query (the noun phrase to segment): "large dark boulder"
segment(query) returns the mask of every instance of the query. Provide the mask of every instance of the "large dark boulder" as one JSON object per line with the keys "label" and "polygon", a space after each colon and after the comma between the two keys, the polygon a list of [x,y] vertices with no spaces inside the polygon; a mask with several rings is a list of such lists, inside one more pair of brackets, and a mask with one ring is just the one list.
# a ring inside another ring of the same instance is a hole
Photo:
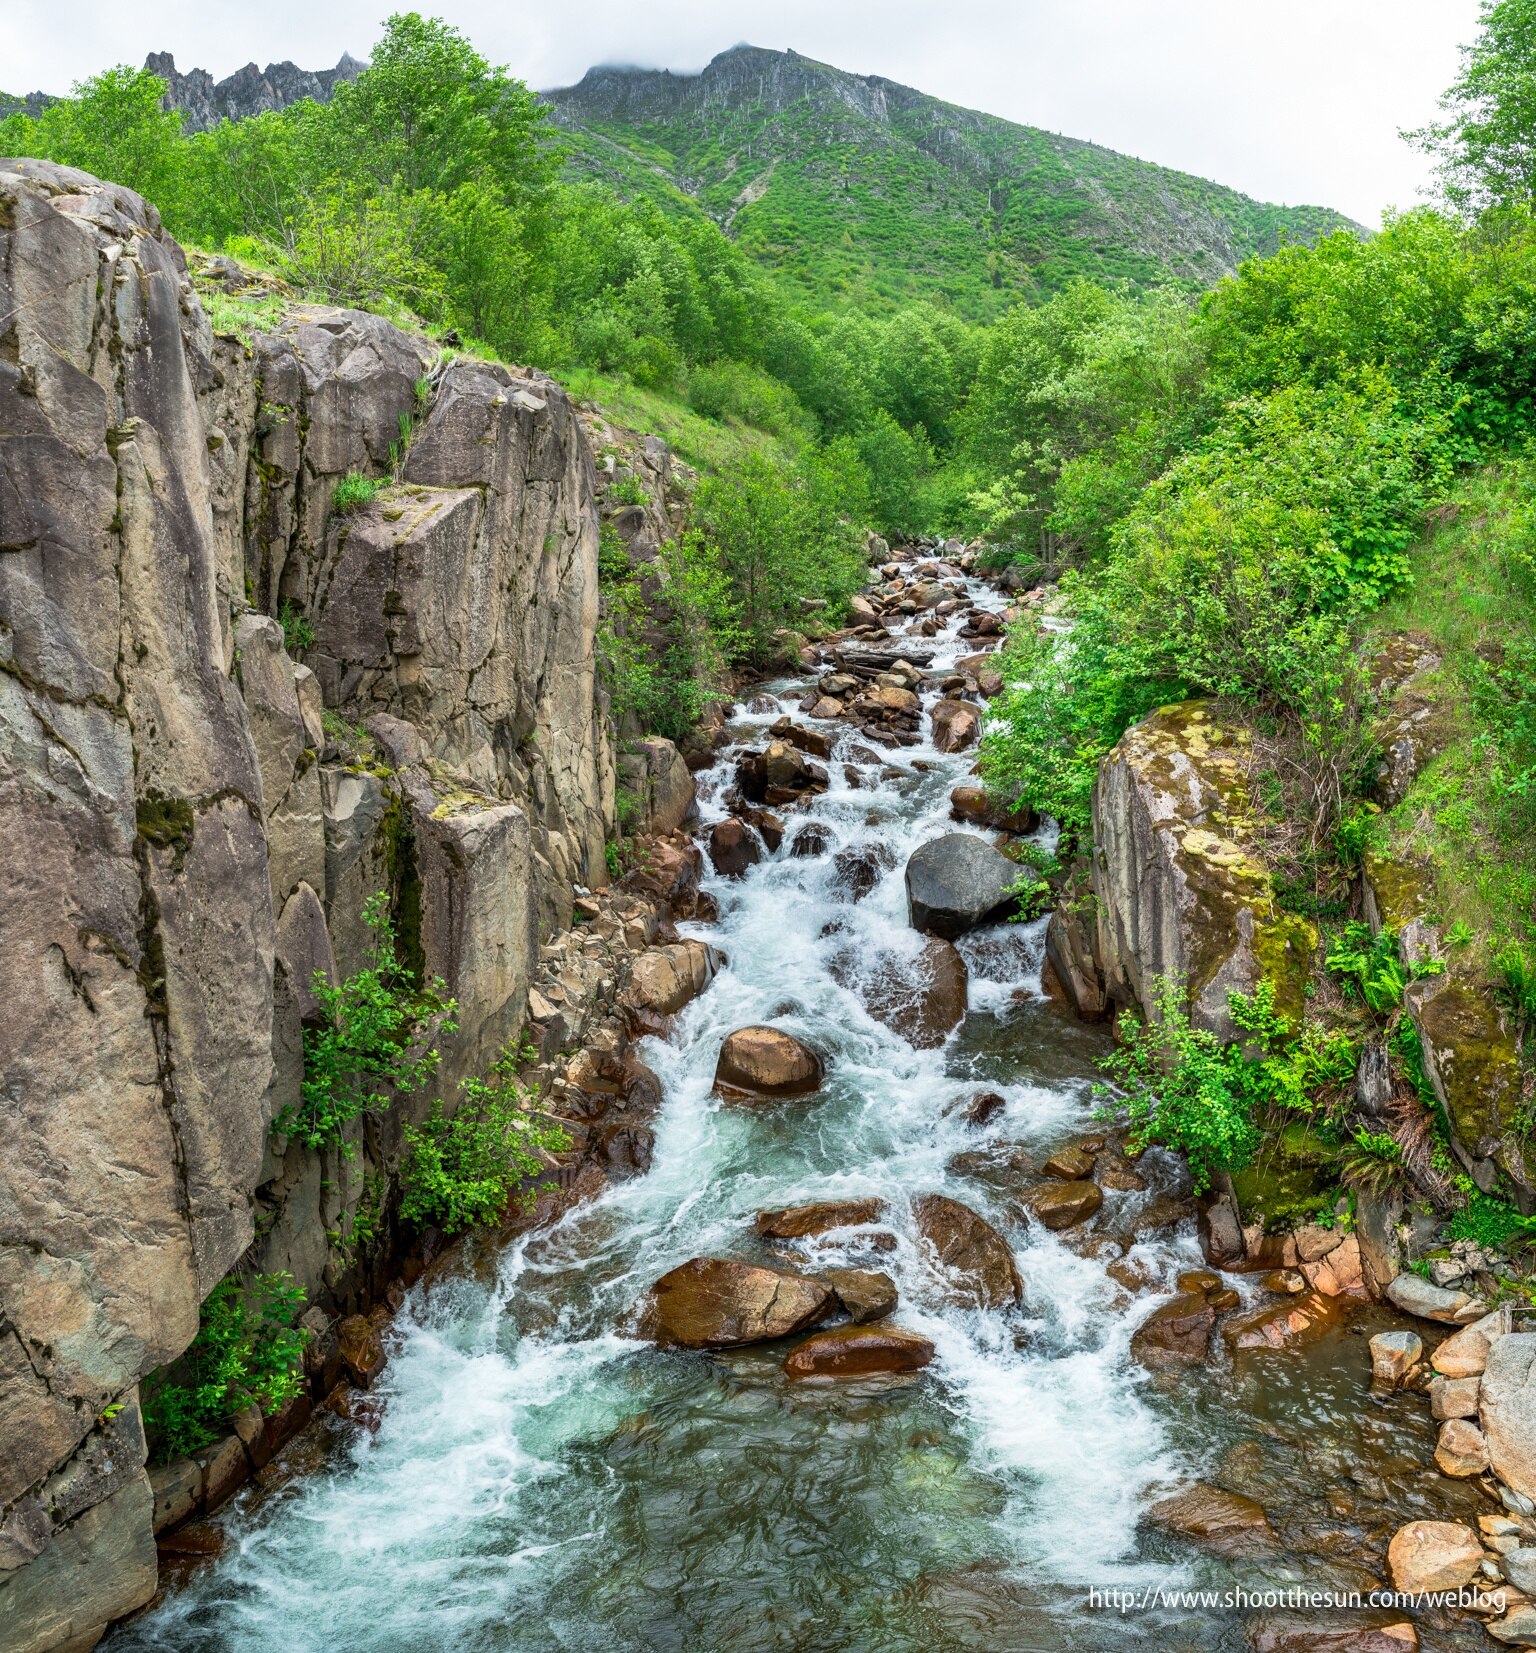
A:
{"label": "large dark boulder", "polygon": [[1023,1288],[1011,1250],[1002,1236],[980,1215],[963,1204],[942,1195],[927,1195],[914,1202],[913,1210],[918,1231],[932,1249],[947,1281],[951,1298],[964,1306],[991,1309],[1004,1309],[1022,1302]]}
{"label": "large dark boulder", "polygon": [[924,943],[915,960],[888,953],[866,961],[849,949],[840,949],[829,962],[829,971],[840,984],[858,992],[871,1016],[920,1049],[938,1048],[965,1017],[968,997],[968,970],[954,944],[934,936]]}
{"label": "large dark boulder", "polygon": [[919,1370],[934,1358],[935,1344],[919,1334],[899,1327],[852,1325],[817,1333],[793,1350],[784,1362],[784,1372],[792,1379],[853,1379],[880,1374],[903,1373]]}
{"label": "large dark boulder", "polygon": [[986,841],[970,833],[947,834],[921,846],[908,860],[905,873],[910,922],[919,929],[952,941],[990,918],[1002,916],[1014,904],[1009,892],[1020,876],[1020,869]]}

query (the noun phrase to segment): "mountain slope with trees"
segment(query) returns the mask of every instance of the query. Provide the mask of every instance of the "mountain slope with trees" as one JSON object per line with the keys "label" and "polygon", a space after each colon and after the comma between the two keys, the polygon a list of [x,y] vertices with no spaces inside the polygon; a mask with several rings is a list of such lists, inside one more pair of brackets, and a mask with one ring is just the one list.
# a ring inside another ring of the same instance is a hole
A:
{"label": "mountain slope with trees", "polygon": [[694,199],[745,249],[813,301],[892,305],[908,298],[942,295],[973,319],[992,317],[1020,296],[1044,297],[1077,277],[1150,286],[1173,280],[1201,288],[1232,272],[1243,259],[1353,225],[1320,206],[1287,208],[1255,201],[1229,188],[1087,143],[949,104],[877,76],[860,76],[787,52],[740,45],[719,55],[698,75],[612,67],[593,68],[577,86],[545,93],[573,146],[571,169],[627,192]]}

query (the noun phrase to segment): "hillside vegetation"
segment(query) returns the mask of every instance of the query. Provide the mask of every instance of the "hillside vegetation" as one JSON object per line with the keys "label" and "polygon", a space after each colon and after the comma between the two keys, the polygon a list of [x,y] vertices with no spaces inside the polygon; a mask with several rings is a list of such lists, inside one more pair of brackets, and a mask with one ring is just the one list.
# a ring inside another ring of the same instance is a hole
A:
{"label": "hillside vegetation", "polygon": [[664,203],[697,202],[745,250],[813,303],[879,308],[939,295],[972,320],[991,319],[1019,298],[1048,296],[1078,277],[1150,287],[1170,281],[1206,287],[1249,257],[1351,226],[1339,214],[1317,207],[1284,208],[1255,201],[1233,190],[1093,145],[955,106],[878,77],[857,76],[795,54],[742,46],[718,55],[698,76],[618,68],[595,68],[576,86],[547,94],[573,142],[570,171]]}

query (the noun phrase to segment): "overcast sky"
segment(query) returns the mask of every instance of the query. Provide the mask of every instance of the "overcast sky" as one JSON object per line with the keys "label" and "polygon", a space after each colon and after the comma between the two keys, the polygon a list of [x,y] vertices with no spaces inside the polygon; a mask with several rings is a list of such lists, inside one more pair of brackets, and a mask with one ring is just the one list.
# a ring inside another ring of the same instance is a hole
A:
{"label": "overcast sky", "polygon": [[[884,75],[960,104],[1079,137],[1220,181],[1265,200],[1330,205],[1373,227],[1385,207],[1414,205],[1427,165],[1396,133],[1433,117],[1437,97],[1457,71],[1457,47],[1474,33],[1478,0],[915,0],[582,0],[578,6],[542,0],[415,0],[465,30],[485,54],[539,88],[568,84],[598,61],[698,70],[715,53],[739,42],[796,50],[855,72]],[[329,66],[346,50],[365,58],[388,0],[30,0],[0,0],[0,84],[6,91],[56,90],[116,62],[140,63],[149,49],[171,49],[180,68],[205,67],[221,78],[247,62],[290,58],[307,68]]]}

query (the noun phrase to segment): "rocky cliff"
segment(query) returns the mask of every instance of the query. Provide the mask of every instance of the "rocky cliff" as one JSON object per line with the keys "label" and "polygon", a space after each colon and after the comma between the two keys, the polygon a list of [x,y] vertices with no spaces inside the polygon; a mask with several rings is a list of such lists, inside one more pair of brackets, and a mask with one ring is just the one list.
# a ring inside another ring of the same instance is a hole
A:
{"label": "rocky cliff", "polygon": [[[404,1110],[352,1127],[351,1160],[272,1137],[271,1122],[297,1094],[312,970],[351,971],[363,956],[362,902],[382,890],[426,974],[442,974],[460,1003],[459,1031],[444,1047],[443,1086],[484,1066],[524,1025],[542,944],[571,922],[573,887],[602,885],[614,766],[593,676],[598,534],[590,450],[562,390],[537,374],[456,359],[368,314],[300,306],[248,339],[214,335],[177,246],[139,196],[47,162],[0,162],[0,792],[8,833],[3,895],[3,1150],[0,1154],[0,1614],[7,1648],[80,1647],[154,1590],[155,1560],[136,1385],[180,1353],[197,1330],[199,1302],[234,1265],[290,1268],[326,1313],[347,1309],[360,1284],[325,1241],[373,1172],[388,1172]],[[375,497],[340,515],[331,497],[348,472],[377,479]],[[287,649],[278,616],[306,638],[302,664]]]}
{"label": "rocky cliff", "polygon": [[301,69],[289,60],[269,65],[262,71],[254,61],[217,83],[209,72],[199,68],[180,73],[170,52],[149,53],[144,67],[167,82],[165,107],[181,111],[185,131],[204,132],[224,120],[238,120],[283,108],[306,99],[328,102],[338,82],[355,79],[366,66],[345,52],[333,69],[313,71]]}

